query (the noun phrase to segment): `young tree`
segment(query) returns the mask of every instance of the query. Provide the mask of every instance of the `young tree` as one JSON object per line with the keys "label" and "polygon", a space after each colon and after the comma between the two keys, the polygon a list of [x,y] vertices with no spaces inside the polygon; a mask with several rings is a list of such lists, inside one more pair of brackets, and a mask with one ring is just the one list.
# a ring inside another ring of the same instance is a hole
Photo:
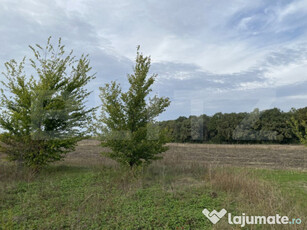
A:
{"label": "young tree", "polygon": [[101,92],[102,108],[102,114],[100,120],[103,124],[102,135],[102,145],[111,149],[111,151],[105,154],[123,164],[129,165],[131,167],[140,165],[143,163],[149,163],[153,160],[158,159],[158,154],[167,150],[164,144],[169,140],[165,130],[159,130],[157,125],[154,122],[156,117],[164,111],[170,104],[169,99],[164,97],[160,98],[156,96],[147,100],[153,83],[154,83],[157,75],[153,75],[147,78],[151,62],[150,57],[146,57],[141,54],[138,47],[137,49],[136,64],[134,68],[134,73],[128,76],[130,87],[128,91],[124,93],[119,84],[114,81],[100,88]]}
{"label": "young tree", "polygon": [[18,162],[37,170],[51,162],[62,159],[67,152],[73,150],[77,142],[84,136],[88,119],[90,114],[94,109],[87,109],[84,103],[90,93],[84,87],[94,76],[89,74],[91,69],[88,57],[83,55],[77,60],[75,56],[72,56],[72,51],[66,56],[65,51],[60,39],[57,47],[53,47],[49,38],[45,49],[38,45],[34,47],[30,46],[34,54],[34,58],[29,60],[36,76],[27,77],[24,68],[26,61],[25,57],[19,65],[14,59],[5,63],[6,73],[3,73],[5,80],[1,82],[1,104],[0,128],[5,131],[0,137],[0,151],[5,153],[10,160]]}

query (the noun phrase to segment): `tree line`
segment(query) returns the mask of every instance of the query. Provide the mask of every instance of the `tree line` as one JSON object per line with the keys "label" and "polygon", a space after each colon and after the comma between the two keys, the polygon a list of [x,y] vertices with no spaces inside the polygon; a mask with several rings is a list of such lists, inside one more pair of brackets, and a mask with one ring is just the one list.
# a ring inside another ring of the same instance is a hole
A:
{"label": "tree line", "polygon": [[[73,151],[79,141],[92,135],[98,136],[102,146],[108,147],[109,151],[101,153],[132,169],[144,165],[148,165],[154,160],[161,158],[161,154],[169,148],[165,144],[170,141],[183,142],[242,143],[250,142],[295,143],[299,141],[307,145],[307,109],[293,110],[287,113],[274,109],[260,112],[258,109],[251,113],[227,114],[218,113],[211,117],[205,115],[199,116],[181,117],[173,121],[157,122],[156,118],[171,104],[168,97],[151,96],[152,86],[156,80],[157,74],[148,75],[151,64],[151,56],[143,56],[138,46],[133,73],[126,77],[130,86],[125,93],[118,82],[113,81],[100,87],[101,106],[92,108],[86,107],[86,100],[91,93],[86,87],[96,76],[92,73],[92,69],[88,55],[82,55],[78,58],[73,55],[73,50],[67,53],[59,38],[58,44],[54,46],[49,38],[45,47],[38,45],[30,46],[34,56],[29,59],[25,58],[20,62],[12,60],[5,63],[5,70],[0,81],[0,154],[4,154],[8,160],[13,161],[19,166],[31,167],[36,173],[46,165],[63,159],[67,153]],[[26,65],[33,69],[27,70]]]}
{"label": "tree line", "polygon": [[257,109],[249,113],[244,112],[240,113],[217,113],[212,116],[203,115],[199,116],[180,117],[176,120],[172,120],[159,122],[160,128],[166,128],[170,134],[172,142],[189,143],[215,143],[219,144],[223,143],[234,144],[244,144],[248,143],[267,144],[298,144],[300,141],[305,144],[306,136],[307,107],[299,109],[292,109],[288,112],[284,112],[277,108],[260,111]]}

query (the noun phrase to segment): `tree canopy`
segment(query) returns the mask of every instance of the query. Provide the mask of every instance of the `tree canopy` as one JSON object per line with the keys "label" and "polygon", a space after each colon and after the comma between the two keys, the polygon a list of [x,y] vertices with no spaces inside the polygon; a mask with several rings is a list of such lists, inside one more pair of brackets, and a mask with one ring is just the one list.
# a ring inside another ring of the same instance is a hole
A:
{"label": "tree canopy", "polygon": [[[306,139],[306,108],[295,111],[284,112],[276,108],[260,111],[257,109],[249,113],[217,113],[212,116],[203,115],[199,116],[182,117],[182,116],[175,120],[165,121],[158,123],[162,128],[166,128],[170,131],[173,142],[219,143],[277,143],[281,144],[298,143],[300,138],[302,142]],[[289,122],[294,115],[296,123],[290,124]],[[297,131],[294,130],[292,126],[297,127]]]}
{"label": "tree canopy", "polygon": [[294,133],[298,138],[302,144],[307,145],[307,106],[306,108],[302,108],[297,110],[293,109],[293,115],[291,118],[290,122],[289,122],[292,127],[292,129]]}
{"label": "tree canopy", "polygon": [[[14,60],[5,63],[6,70],[3,74],[5,78],[1,83],[1,104],[0,128],[5,131],[0,137],[1,151],[7,154],[10,160],[24,164],[38,170],[43,166],[51,162],[62,159],[67,152],[73,150],[78,140],[82,138],[86,132],[86,125],[93,108],[86,108],[85,103],[85,99],[91,94],[85,88],[86,84],[95,77],[89,73],[91,69],[89,60],[87,56],[83,55],[77,60],[72,51],[67,56],[60,38],[57,47],[52,46],[50,37],[45,48],[38,45],[30,47],[34,55],[32,59],[23,59],[19,64]],[[25,66],[27,60],[32,68],[32,71],[26,73]]]}

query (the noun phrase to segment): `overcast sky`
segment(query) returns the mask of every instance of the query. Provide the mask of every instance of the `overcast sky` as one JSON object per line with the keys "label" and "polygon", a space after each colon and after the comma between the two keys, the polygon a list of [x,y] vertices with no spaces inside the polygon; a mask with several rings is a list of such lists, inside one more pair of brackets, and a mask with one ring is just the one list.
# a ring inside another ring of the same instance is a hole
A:
{"label": "overcast sky", "polygon": [[91,105],[99,104],[97,88],[110,80],[117,80],[124,84],[127,73],[131,73],[136,53],[136,46],[140,44],[142,52],[152,57],[152,72],[159,74],[153,93],[171,98],[172,104],[160,119],[174,119],[180,116],[207,114],[211,115],[217,112],[232,112],[251,111],[257,107],[261,109],[276,107],[286,111],[293,107],[307,107],[307,1],[278,0],[274,1],[262,0],[253,1],[241,0],[169,0],[165,1],[143,0],[56,0],[0,0],[0,72],[4,71],[4,62],[13,58],[19,60],[26,55],[31,55],[28,45],[37,43],[45,44],[48,37],[52,36],[55,42],[60,36],[68,49],[73,48],[77,54],[88,52],[97,78],[91,83],[90,88],[95,91],[90,100]]}

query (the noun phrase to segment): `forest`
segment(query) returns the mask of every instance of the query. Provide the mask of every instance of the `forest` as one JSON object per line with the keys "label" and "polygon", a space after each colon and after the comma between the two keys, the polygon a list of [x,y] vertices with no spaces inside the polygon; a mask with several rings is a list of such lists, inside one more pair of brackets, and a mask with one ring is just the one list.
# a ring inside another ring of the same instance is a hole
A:
{"label": "forest", "polygon": [[[277,108],[270,109],[261,111],[257,109],[249,113],[245,112],[239,113],[217,113],[212,116],[203,115],[199,116],[193,116],[185,117],[181,116],[175,120],[161,121],[159,124],[161,128],[166,128],[170,134],[172,142],[187,143],[215,143],[219,144],[223,143],[227,144],[294,144],[299,143],[299,139],[293,129],[293,118],[298,120],[305,121],[307,117],[307,107],[303,108],[297,109],[292,109],[288,112],[284,112]],[[304,131],[302,127],[298,127],[298,130]]]}

